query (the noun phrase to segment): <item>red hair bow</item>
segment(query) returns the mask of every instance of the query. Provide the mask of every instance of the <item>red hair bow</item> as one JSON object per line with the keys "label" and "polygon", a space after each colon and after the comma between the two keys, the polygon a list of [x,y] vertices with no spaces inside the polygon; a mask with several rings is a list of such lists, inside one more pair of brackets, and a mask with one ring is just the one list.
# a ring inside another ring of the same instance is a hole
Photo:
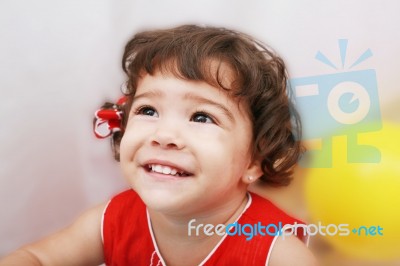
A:
{"label": "red hair bow", "polygon": [[126,102],[126,97],[124,96],[118,100],[117,104],[106,104],[101,108],[95,112],[95,117],[93,127],[94,133],[97,138],[106,138],[110,136],[114,133],[122,130],[122,124],[123,114],[122,107]]}

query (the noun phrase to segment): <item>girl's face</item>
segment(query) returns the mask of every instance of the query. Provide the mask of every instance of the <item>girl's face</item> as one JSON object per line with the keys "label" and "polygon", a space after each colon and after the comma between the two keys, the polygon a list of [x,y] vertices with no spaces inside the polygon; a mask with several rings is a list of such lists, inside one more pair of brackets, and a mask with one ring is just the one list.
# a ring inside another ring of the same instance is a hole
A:
{"label": "girl's face", "polygon": [[131,186],[140,196],[150,210],[177,215],[200,215],[215,211],[242,200],[247,190],[247,185],[245,178],[251,167],[252,126],[244,107],[236,100],[230,97],[224,90],[212,86],[204,82],[187,81],[157,72],[154,76],[146,74],[139,82],[120,149],[120,159],[123,172]]}

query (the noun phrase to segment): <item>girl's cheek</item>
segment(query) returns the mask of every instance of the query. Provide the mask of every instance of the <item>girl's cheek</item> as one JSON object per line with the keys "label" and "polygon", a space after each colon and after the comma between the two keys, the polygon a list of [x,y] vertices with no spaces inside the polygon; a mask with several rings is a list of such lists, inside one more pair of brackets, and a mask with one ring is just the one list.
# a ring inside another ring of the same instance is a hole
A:
{"label": "girl's cheek", "polygon": [[213,139],[219,138],[225,135],[224,133],[226,133],[225,130],[218,126],[214,124],[196,123],[192,123],[188,124],[185,130],[191,132],[191,134],[201,138],[208,138],[210,139],[215,138]]}

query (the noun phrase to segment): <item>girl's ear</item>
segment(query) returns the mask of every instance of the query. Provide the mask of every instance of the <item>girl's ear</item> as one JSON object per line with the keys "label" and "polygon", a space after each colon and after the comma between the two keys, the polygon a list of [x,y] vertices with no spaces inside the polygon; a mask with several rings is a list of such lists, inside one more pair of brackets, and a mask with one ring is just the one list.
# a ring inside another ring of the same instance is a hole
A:
{"label": "girl's ear", "polygon": [[257,160],[253,162],[245,172],[243,176],[242,177],[242,181],[247,184],[250,184],[258,180],[263,174],[260,161]]}

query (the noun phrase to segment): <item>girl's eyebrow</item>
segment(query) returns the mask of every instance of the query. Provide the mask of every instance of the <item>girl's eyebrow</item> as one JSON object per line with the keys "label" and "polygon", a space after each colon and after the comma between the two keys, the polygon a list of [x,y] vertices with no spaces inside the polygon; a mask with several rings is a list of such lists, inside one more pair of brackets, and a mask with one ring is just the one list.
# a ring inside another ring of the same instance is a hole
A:
{"label": "girl's eyebrow", "polygon": [[205,104],[212,105],[219,109],[227,116],[230,121],[234,123],[235,121],[234,117],[232,113],[228,108],[221,104],[210,99],[202,97],[202,96],[191,93],[186,93],[183,98],[184,99],[192,100],[196,102],[201,104]]}
{"label": "girl's eyebrow", "polygon": [[165,93],[163,91],[157,90],[152,90],[134,96],[133,101],[135,101],[141,98],[157,98],[165,96]]}

